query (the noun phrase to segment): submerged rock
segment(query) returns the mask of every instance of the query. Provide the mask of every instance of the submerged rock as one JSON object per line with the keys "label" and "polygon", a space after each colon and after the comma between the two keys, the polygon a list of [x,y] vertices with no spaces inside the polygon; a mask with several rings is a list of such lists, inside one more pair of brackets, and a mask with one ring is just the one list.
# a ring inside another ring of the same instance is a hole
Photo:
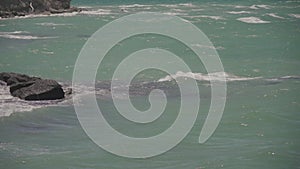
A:
{"label": "submerged rock", "polygon": [[11,95],[15,97],[19,97],[20,99],[29,100],[53,100],[60,99],[64,98],[65,93],[64,92],[61,85],[57,82],[53,80],[47,79],[43,79],[36,77],[31,77],[23,74],[11,73],[7,73],[3,72],[5,73],[0,73],[0,80],[6,82],[7,85],[10,86],[10,91]]}

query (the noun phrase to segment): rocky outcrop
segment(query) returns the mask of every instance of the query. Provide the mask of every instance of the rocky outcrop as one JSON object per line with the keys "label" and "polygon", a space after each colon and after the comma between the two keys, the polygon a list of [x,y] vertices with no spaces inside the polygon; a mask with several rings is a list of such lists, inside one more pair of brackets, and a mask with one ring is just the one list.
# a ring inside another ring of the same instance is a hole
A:
{"label": "rocky outcrop", "polygon": [[45,14],[69,12],[77,11],[80,9],[74,8],[73,9],[70,5],[70,1],[72,0],[0,0],[0,17],[5,18],[5,17],[22,16],[29,14],[34,14],[45,13]]}
{"label": "rocky outcrop", "polygon": [[53,100],[60,99],[64,98],[65,94],[63,90],[61,85],[57,82],[53,80],[47,79],[43,79],[36,77],[31,77],[26,75],[14,73],[9,73],[3,72],[5,73],[0,73],[0,80],[5,82],[9,87],[10,85],[10,92],[12,96],[17,97],[24,100]]}

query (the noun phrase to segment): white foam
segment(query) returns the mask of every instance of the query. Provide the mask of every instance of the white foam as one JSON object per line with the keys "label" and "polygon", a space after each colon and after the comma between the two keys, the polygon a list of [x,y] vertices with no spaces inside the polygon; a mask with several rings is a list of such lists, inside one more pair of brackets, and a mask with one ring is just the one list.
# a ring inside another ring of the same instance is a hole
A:
{"label": "white foam", "polygon": [[224,81],[222,80],[231,81],[244,81],[258,79],[262,78],[260,77],[242,77],[226,73],[227,72],[219,72],[207,74],[200,73],[186,72],[187,73],[179,71],[174,75],[168,75],[165,77],[158,80],[158,82],[170,81],[181,77],[186,78],[190,78],[201,81]]}
{"label": "white foam", "polygon": [[224,20],[224,18],[220,16],[215,16],[205,15],[201,15],[197,17],[203,18],[207,18],[217,20]]}
{"label": "white foam", "polygon": [[25,34],[30,32],[24,31],[14,31],[12,32],[0,32],[0,35],[4,35],[15,34],[23,34],[21,33]]}
{"label": "white foam", "polygon": [[176,12],[164,12],[163,14],[175,16],[182,15],[186,15],[188,14]]}
{"label": "white foam", "polygon": [[58,16],[63,17],[74,16],[82,12],[67,12],[69,13],[65,13],[51,14],[31,14],[23,16],[18,16],[7,18],[1,18],[0,16],[0,20],[7,20],[16,19],[31,18],[47,17],[52,16]]}
{"label": "white foam", "polygon": [[261,4],[263,5],[253,5],[248,8],[253,9],[260,9],[261,8],[266,9],[270,9],[271,7],[272,6]]}
{"label": "white foam", "polygon": [[248,8],[252,9],[260,9],[255,5],[253,5]]}
{"label": "white foam", "polygon": [[249,23],[270,23],[270,21],[266,21],[259,19],[261,18],[255,17],[242,17],[244,18],[240,18],[236,19],[242,22]]}
{"label": "white foam", "polygon": [[263,5],[256,5],[257,7],[265,9],[271,9],[271,6],[270,5],[266,5],[262,4]]}
{"label": "white foam", "polygon": [[185,11],[181,9],[174,8],[170,10],[173,10],[171,11],[180,12],[185,12]]}
{"label": "white foam", "polygon": [[93,15],[107,15],[114,14],[110,11],[112,10],[104,9],[98,9],[96,10],[91,10],[85,11],[81,11],[80,14]]}
{"label": "white foam", "polygon": [[90,9],[94,7],[90,6],[78,6],[78,8],[85,9]]}
{"label": "white foam", "polygon": [[45,22],[41,23],[35,23],[36,25],[47,26],[63,26],[72,25],[70,24],[64,24],[56,23],[48,22]]}
{"label": "white foam", "polygon": [[292,75],[287,75],[289,76],[283,76],[279,78],[281,79],[300,79],[300,76]]}
{"label": "white foam", "polygon": [[273,13],[268,13],[267,15],[272,17],[281,19],[285,19],[285,18],[277,15]]}
{"label": "white foam", "polygon": [[29,40],[43,39],[58,38],[56,37],[40,37],[38,36],[26,35],[30,32],[22,31],[16,31],[12,32],[0,32],[0,37],[4,38],[13,39]]}
{"label": "white foam", "polygon": [[0,37],[12,39],[22,39],[26,40],[31,39],[43,39],[56,38],[54,37],[42,37],[27,35],[28,33],[29,35],[29,32],[23,31],[15,31],[11,32],[0,32]]}
{"label": "white foam", "polygon": [[300,18],[300,14],[288,14],[289,16],[294,17],[299,19]]}
{"label": "white foam", "polygon": [[184,16],[187,18],[192,18],[190,19],[199,18],[207,18],[217,20],[224,20],[226,19],[220,16],[216,16],[204,15],[198,15],[196,16]]}
{"label": "white foam", "polygon": [[158,4],[158,6],[169,8],[177,8],[180,7],[178,8],[183,7],[196,7],[194,4],[190,3],[180,3],[178,4]]}
{"label": "white foam", "polygon": [[142,7],[147,7],[152,5],[147,5],[137,4],[133,4],[131,5],[121,5],[118,7],[123,8],[129,8]]}
{"label": "white foam", "polygon": [[24,104],[21,100],[10,95],[9,91],[9,87],[7,86],[0,86],[0,94],[1,92],[0,99],[0,117],[5,116],[9,116],[14,112],[27,111],[31,111],[35,108],[33,106]]}
{"label": "white foam", "polygon": [[225,48],[221,46],[217,47],[205,45],[197,44],[191,44],[191,46],[196,47],[203,48],[216,49],[220,49],[218,50],[224,49],[225,49]]}
{"label": "white foam", "polygon": [[194,7],[196,6],[191,3],[181,3],[178,5],[188,7]]}
{"label": "white foam", "polygon": [[236,5],[236,6],[233,7],[239,9],[246,8],[250,8],[247,6]]}
{"label": "white foam", "polygon": [[249,14],[253,12],[248,11],[229,11],[226,13],[233,14]]}
{"label": "white foam", "polygon": [[158,6],[160,6],[170,8],[177,8],[178,6],[179,5],[171,4],[158,4]]}
{"label": "white foam", "polygon": [[255,10],[260,9],[271,9],[272,7],[273,6],[262,4],[259,5],[255,4],[250,6],[246,6],[238,5],[234,6],[234,8],[239,9],[251,9]]}
{"label": "white foam", "polygon": [[75,16],[80,13],[82,12],[68,12],[66,13],[60,13],[54,14],[50,14],[50,16],[57,16],[64,17]]}
{"label": "white foam", "polygon": [[0,85],[0,117],[5,116],[9,116],[13,113],[18,112],[26,112],[45,107],[54,106],[62,106],[72,104],[68,102],[71,100],[70,99],[60,100],[50,100],[34,101],[30,101],[22,100],[16,97],[11,96],[11,95],[9,91],[9,86],[4,85]]}

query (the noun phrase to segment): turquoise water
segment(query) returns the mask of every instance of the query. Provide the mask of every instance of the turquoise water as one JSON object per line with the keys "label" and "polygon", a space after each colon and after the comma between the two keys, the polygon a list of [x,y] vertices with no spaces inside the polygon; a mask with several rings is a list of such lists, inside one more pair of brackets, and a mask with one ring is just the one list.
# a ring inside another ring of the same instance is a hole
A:
{"label": "turquoise water", "polygon": [[[105,1],[99,2],[78,0],[71,3],[90,9],[80,14],[76,13],[53,16],[43,16],[0,20],[0,71],[9,71],[55,79],[64,84],[70,84],[76,58],[87,39],[98,29],[113,20],[126,15],[142,11],[160,12],[181,17],[194,24],[204,32],[214,45],[218,52],[226,73],[230,74],[227,92],[227,101],[222,120],[213,136],[204,144],[199,144],[198,139],[210,102],[210,89],[206,82],[197,78],[201,94],[201,107],[195,125],[185,139],[173,149],[161,155],[147,159],[131,159],[119,157],[104,151],[91,141],[80,126],[70,98],[57,105],[27,103],[12,98],[1,88],[0,125],[0,168],[99,168],[103,169],[126,168],[178,168],[226,168],[230,169],[251,168],[300,168],[300,152],[299,83],[300,24],[299,1],[225,1],[200,2],[168,1],[163,2],[122,1]],[[110,80],[113,70],[122,59],[134,51],[148,47],[158,47],[172,51],[184,59],[195,74],[200,73],[204,78],[206,71],[202,65],[185,46],[169,38],[155,35],[141,35],[121,42],[108,54],[104,66],[98,70],[98,80]],[[178,106],[177,95],[168,99],[169,105],[164,115],[153,125],[149,124],[141,126],[127,122],[118,115],[110,99],[98,97],[98,103],[106,117],[113,127],[124,133],[134,136],[147,136],[159,133],[171,125],[176,117]],[[165,73],[153,71],[139,73],[136,81],[153,81],[166,77]],[[132,102],[137,108],[144,110],[148,108],[147,96],[132,96]]]}

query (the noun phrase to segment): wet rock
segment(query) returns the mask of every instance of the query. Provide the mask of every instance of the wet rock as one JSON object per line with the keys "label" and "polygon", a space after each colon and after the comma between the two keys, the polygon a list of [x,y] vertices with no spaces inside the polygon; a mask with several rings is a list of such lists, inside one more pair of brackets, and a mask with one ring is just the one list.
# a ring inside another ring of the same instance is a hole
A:
{"label": "wet rock", "polygon": [[64,92],[61,85],[57,82],[54,80],[47,79],[43,79],[36,77],[32,77],[22,74],[13,73],[9,73],[3,72],[5,73],[0,73],[0,80],[6,82],[7,85],[10,86],[10,92],[12,96],[17,97],[24,100],[53,100],[60,99],[64,98],[65,93]]}
{"label": "wet rock", "polygon": [[55,13],[72,12],[80,10],[78,9],[70,6],[70,1],[72,0],[0,0],[0,16],[1,18],[5,18],[17,16],[23,16],[27,14],[38,14],[47,12],[51,13]]}
{"label": "wet rock", "polygon": [[14,86],[18,86],[16,90],[12,90],[10,89],[12,96],[18,97],[25,100],[53,100],[60,99],[64,98],[64,92],[60,85],[55,81],[53,80],[44,79],[40,80],[37,80],[32,82],[28,82],[22,83],[21,84],[26,84],[20,87],[19,83],[17,83],[9,88],[15,88],[14,87]]}
{"label": "wet rock", "polygon": [[40,79],[41,78],[35,77],[30,77],[26,75],[22,74],[15,73],[9,72],[10,73],[5,72],[1,72],[3,73],[0,73],[0,80],[6,82],[8,86],[12,85],[16,83],[32,81]]}

